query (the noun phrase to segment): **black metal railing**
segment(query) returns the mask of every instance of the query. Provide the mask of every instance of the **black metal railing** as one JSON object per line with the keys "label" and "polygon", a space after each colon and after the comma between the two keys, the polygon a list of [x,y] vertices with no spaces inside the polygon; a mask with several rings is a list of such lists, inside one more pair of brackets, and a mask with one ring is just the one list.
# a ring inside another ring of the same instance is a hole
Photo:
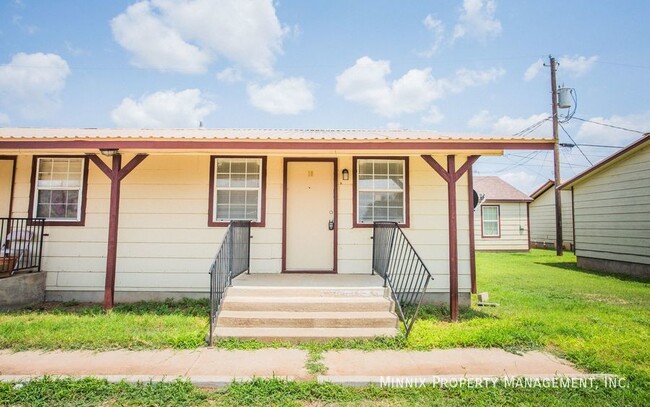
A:
{"label": "black metal railing", "polygon": [[416,319],[429,283],[433,278],[424,263],[402,231],[396,222],[375,222],[373,228],[373,272],[384,278],[384,285],[389,287],[395,303],[398,315],[404,325],[407,337],[410,332]]}
{"label": "black metal railing", "polygon": [[210,267],[210,330],[208,340],[210,346],[213,346],[213,337],[216,321],[225,290],[231,285],[232,279],[249,270],[250,266],[250,235],[251,221],[231,221],[227,229],[221,244],[213,262]]}
{"label": "black metal railing", "polygon": [[44,224],[45,219],[39,218],[0,218],[0,272],[3,275],[12,275],[17,272],[40,272],[41,268]]}

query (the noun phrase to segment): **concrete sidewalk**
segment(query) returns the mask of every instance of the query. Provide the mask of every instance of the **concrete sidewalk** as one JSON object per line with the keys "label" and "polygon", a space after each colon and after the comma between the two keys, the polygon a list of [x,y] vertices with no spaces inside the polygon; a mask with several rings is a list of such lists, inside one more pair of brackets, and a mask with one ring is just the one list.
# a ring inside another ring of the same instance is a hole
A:
{"label": "concrete sidewalk", "polygon": [[435,350],[426,352],[382,351],[367,352],[354,350],[332,351],[325,352],[321,361],[327,367],[327,372],[319,375],[310,374],[305,367],[308,357],[307,352],[297,349],[266,349],[250,351],[213,349],[206,348],[192,351],[159,350],[147,351],[129,351],[123,350],[100,352],[85,351],[23,352],[0,351],[0,381],[24,380],[46,375],[72,377],[99,377],[114,381],[170,381],[179,378],[189,380],[200,387],[223,387],[235,380],[249,380],[255,377],[279,377],[294,380],[318,380],[352,385],[379,384],[384,377],[399,378],[412,378],[459,377],[483,378],[514,377],[548,378],[558,376],[575,378],[598,377],[603,375],[588,375],[574,368],[567,362],[542,352],[530,352],[520,355],[512,354],[500,349],[459,349]]}

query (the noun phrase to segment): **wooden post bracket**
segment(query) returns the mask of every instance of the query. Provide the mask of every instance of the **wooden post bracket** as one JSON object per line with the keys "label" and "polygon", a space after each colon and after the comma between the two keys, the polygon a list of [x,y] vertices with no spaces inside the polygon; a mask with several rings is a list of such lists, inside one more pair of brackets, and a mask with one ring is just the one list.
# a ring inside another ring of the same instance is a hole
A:
{"label": "wooden post bracket", "polygon": [[121,154],[112,155],[112,166],[111,168],[99,157],[95,154],[87,154],[88,158],[111,180],[111,188],[107,252],[106,269],[105,289],[104,294],[104,309],[109,310],[113,308],[114,300],[118,234],[119,212],[121,181],[143,161],[149,155],[145,154],[138,154],[133,158],[123,167],[121,165]]}
{"label": "wooden post bracket", "polygon": [[455,155],[447,155],[447,169],[443,168],[431,155],[422,155],[421,157],[446,181],[448,188],[448,210],[449,244],[450,308],[450,317],[452,321],[457,321],[459,312],[458,307],[458,237],[457,214],[457,206],[456,183],[471,168],[473,164],[480,156],[476,155],[468,156],[466,161],[456,171]]}

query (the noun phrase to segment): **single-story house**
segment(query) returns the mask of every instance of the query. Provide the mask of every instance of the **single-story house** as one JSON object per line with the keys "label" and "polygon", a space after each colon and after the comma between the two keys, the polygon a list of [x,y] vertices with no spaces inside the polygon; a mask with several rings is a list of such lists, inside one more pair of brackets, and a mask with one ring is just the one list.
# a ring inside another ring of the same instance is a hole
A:
{"label": "single-story house", "polygon": [[0,199],[3,208],[10,204],[12,217],[45,218],[42,269],[47,272],[46,299],[55,300],[103,301],[112,306],[113,299],[124,301],[159,298],[206,296],[209,288],[208,270],[230,220],[251,220],[250,274],[303,272],[308,273],[371,274],[373,252],[373,221],[389,221],[398,224],[434,278],[428,286],[426,302],[451,302],[452,319],[459,304],[469,304],[473,267],[471,242],[472,190],[467,178],[473,163],[480,155],[500,155],[506,149],[552,149],[553,140],[464,135],[447,135],[431,131],[379,130],[123,129],[0,128],[0,155],[5,161]]}
{"label": "single-story house", "polygon": [[482,199],[480,204],[476,207],[474,219],[475,243],[476,250],[495,251],[529,251],[529,239],[528,204],[532,199],[527,195],[497,176],[474,176],[474,189]]}
{"label": "single-story house", "polygon": [[564,191],[571,191],[573,195],[573,202],[575,249],[578,267],[595,270],[639,276],[645,278],[650,278],[650,133],[646,133],[642,138],[616,153],[604,159],[590,168],[563,183],[559,188]]}
{"label": "single-story house", "polygon": [[[531,247],[554,249],[556,242],[555,198],[555,184],[553,180],[549,180],[530,195],[533,200],[529,205],[530,217],[530,237]],[[561,197],[562,217],[562,237],[564,250],[573,250],[574,243],[573,228],[573,198],[571,190],[560,190]]]}

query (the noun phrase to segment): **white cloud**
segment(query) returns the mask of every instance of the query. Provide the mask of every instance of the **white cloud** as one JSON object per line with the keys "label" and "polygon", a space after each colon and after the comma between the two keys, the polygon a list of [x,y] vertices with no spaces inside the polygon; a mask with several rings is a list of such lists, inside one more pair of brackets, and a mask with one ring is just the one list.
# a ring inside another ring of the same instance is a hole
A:
{"label": "white cloud", "polygon": [[18,27],[29,35],[32,35],[39,31],[39,27],[35,25],[31,24],[27,24],[23,23],[23,17],[18,15],[14,15],[12,19],[12,22]]}
{"label": "white cloud", "polygon": [[390,130],[397,130],[401,129],[402,125],[398,122],[389,122],[386,124],[386,128]]}
{"label": "white cloud", "polygon": [[302,77],[296,77],[294,78],[287,78],[262,86],[255,84],[249,84],[247,88],[251,104],[257,108],[272,114],[288,114],[293,115],[312,110],[314,106],[314,97],[312,93],[312,85]]}
{"label": "white cloud", "polygon": [[24,117],[30,119],[42,118],[51,116],[60,106],[59,94],[64,89],[67,76],[71,73],[66,61],[58,55],[39,53],[32,54],[18,53],[13,56],[10,64],[0,65],[0,101],[10,109],[15,109]]}
{"label": "white cloud", "polygon": [[[588,72],[597,61],[599,56],[595,56],[588,57],[575,55],[573,56],[564,55],[558,59],[559,69],[561,71],[577,77],[581,76]],[[540,58],[528,67],[524,74],[523,78],[525,81],[529,81],[535,78],[544,67],[544,61]]]}
{"label": "white cloud", "polygon": [[[490,114],[488,110],[483,110],[469,119],[468,124],[469,127],[495,134],[506,136],[515,135],[549,117],[549,113],[542,113],[536,114],[526,117],[515,117],[505,116],[497,117]],[[551,123],[549,119],[529,134],[540,137],[552,137],[552,132]]]}
{"label": "white cloud", "polygon": [[174,71],[186,73],[201,73],[206,71],[210,63],[218,56],[224,57],[235,65],[243,67],[256,73],[267,75],[272,74],[276,56],[282,52],[282,40],[291,30],[282,26],[277,18],[272,0],[142,0],[127,8],[125,12],[114,18],[111,22],[114,37],[118,43],[133,55],[133,63],[137,66],[157,69],[163,71]]}
{"label": "white cloud", "polygon": [[519,190],[524,192],[533,190],[537,186],[535,183],[539,177],[535,174],[522,170],[516,171],[506,172],[500,175],[503,180],[512,185]]}
{"label": "white cloud", "polygon": [[452,41],[461,38],[466,37],[476,39],[482,41],[498,36],[502,30],[501,22],[495,18],[496,4],[496,0],[464,0],[463,7],[458,23],[454,26]]}
{"label": "white cloud", "polygon": [[598,56],[585,57],[576,55],[570,56],[565,55],[559,58],[558,62],[559,62],[560,69],[576,76],[582,76],[591,69],[594,63],[598,61]]}
{"label": "white cloud", "polygon": [[523,80],[528,81],[529,81],[535,78],[539,73],[544,65],[544,61],[540,58],[535,62],[528,67],[524,74]]}
{"label": "white cloud", "polygon": [[122,100],[121,104],[110,113],[113,121],[118,127],[136,127],[155,128],[174,127],[178,128],[182,127],[197,128],[205,117],[216,109],[216,104],[202,97],[200,89],[187,89],[179,92],[169,91],[161,91],[141,97],[137,101],[127,97]]}
{"label": "white cloud", "polygon": [[[641,136],[641,134],[636,133],[613,128],[593,123],[583,122],[577,131],[575,139],[579,143],[613,145],[623,146],[630,143]],[[650,110],[642,113],[622,116],[618,115],[614,115],[608,118],[602,117],[592,117],[588,119],[589,121],[645,132],[650,132]]]}
{"label": "white cloud", "polygon": [[458,93],[471,86],[478,86],[494,81],[506,72],[501,69],[494,68],[484,71],[476,71],[464,69],[458,70],[454,77],[437,79],[432,76],[430,68],[422,69],[411,69],[401,77],[390,82],[386,78],[391,71],[389,61],[383,60],[374,60],[365,56],[358,59],[354,65],[343,72],[337,77],[336,91],[347,100],[371,107],[376,113],[388,117],[394,117],[406,113],[413,113],[425,110],[432,101],[443,98],[449,93]]}
{"label": "white cloud", "polygon": [[162,17],[154,12],[153,4],[147,1],[142,1],[127,8],[126,12],[115,17],[111,22],[112,31],[116,41],[133,55],[132,64],[142,68],[152,68],[164,71],[173,71],[185,73],[202,73],[206,71],[210,56],[208,52],[184,40],[179,32],[166,24]]}
{"label": "white cloud", "polygon": [[423,123],[430,124],[437,124],[443,121],[444,120],[444,116],[437,106],[431,106],[427,115],[422,117],[421,119]]}
{"label": "white cloud", "polygon": [[434,41],[432,45],[429,50],[418,53],[420,55],[426,57],[430,57],[434,55],[443,43],[445,36],[444,37],[445,28],[444,23],[440,20],[435,18],[430,14],[425,17],[423,21],[424,26],[431,32],[432,32],[434,37]]}
{"label": "white cloud", "polygon": [[[492,126],[492,131],[497,134],[508,135],[514,135],[548,118],[550,114],[546,113],[540,113],[525,117],[517,117],[503,116],[496,119]],[[548,120],[539,127],[531,132],[531,135],[551,137],[552,135],[551,121]]]}
{"label": "white cloud", "polygon": [[218,72],[216,76],[218,80],[225,82],[233,83],[242,81],[243,77],[240,71],[234,68],[230,67]]}
{"label": "white cloud", "polygon": [[83,55],[87,55],[90,54],[82,49],[83,48],[76,47],[70,42],[65,40],[64,45],[66,49],[71,55],[76,56]]}
{"label": "white cloud", "polygon": [[6,114],[2,112],[0,112],[0,125],[5,125],[10,123],[10,117]]}
{"label": "white cloud", "polygon": [[486,110],[481,110],[481,111],[468,120],[468,125],[470,128],[485,129],[489,128],[496,118],[488,113],[490,112]]}

